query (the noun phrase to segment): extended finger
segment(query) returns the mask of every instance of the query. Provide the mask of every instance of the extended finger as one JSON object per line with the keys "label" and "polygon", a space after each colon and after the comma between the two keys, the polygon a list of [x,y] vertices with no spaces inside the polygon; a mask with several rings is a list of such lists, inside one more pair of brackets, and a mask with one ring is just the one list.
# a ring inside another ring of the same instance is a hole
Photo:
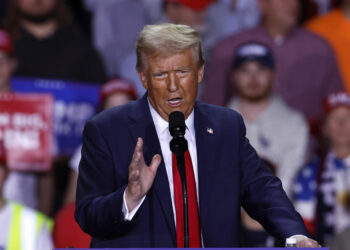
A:
{"label": "extended finger", "polygon": [[155,172],[157,171],[157,169],[159,166],[161,162],[162,158],[159,154],[157,154],[153,156],[151,163],[149,167]]}
{"label": "extended finger", "polygon": [[136,144],[135,149],[136,152],[142,152],[143,146],[143,141],[141,137],[139,137]]}
{"label": "extended finger", "polygon": [[142,157],[143,143],[143,142],[142,138],[139,137],[136,144],[133,155],[131,164],[129,165],[132,167],[137,167],[137,166],[139,162]]}

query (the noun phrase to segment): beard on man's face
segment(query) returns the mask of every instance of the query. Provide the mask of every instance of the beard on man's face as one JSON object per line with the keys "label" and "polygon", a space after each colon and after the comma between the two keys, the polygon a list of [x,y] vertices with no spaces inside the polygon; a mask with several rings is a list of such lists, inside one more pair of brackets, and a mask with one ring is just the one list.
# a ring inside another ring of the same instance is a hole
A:
{"label": "beard on man's face", "polygon": [[255,86],[255,87],[246,88],[241,88],[236,85],[235,87],[238,95],[240,98],[248,101],[254,103],[259,102],[263,100],[268,99],[271,95],[272,88],[272,84],[270,84],[264,88],[260,86],[260,87]]}
{"label": "beard on man's face", "polygon": [[38,13],[32,13],[28,11],[23,10],[19,8],[17,8],[17,10],[21,18],[29,22],[39,24],[44,23],[50,20],[55,18],[56,14],[56,9],[55,7],[45,12],[41,13],[37,14]]}

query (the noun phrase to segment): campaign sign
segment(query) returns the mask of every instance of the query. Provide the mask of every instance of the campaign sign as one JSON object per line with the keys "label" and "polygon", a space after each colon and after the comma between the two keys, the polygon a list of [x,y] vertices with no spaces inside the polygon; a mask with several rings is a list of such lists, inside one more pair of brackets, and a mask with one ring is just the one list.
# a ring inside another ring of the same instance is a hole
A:
{"label": "campaign sign", "polygon": [[0,138],[2,155],[0,156],[5,162],[10,169],[16,170],[45,171],[51,168],[53,138],[52,125],[53,98],[49,95],[20,94],[0,93]]}
{"label": "campaign sign", "polygon": [[13,91],[17,93],[49,93],[53,95],[55,100],[54,105],[54,130],[58,152],[59,155],[68,156],[74,153],[76,149],[82,142],[82,133],[85,122],[89,119],[96,113],[98,106],[100,89],[98,85],[89,83],[77,82],[58,80],[42,79],[34,78],[14,77],[11,81]]}

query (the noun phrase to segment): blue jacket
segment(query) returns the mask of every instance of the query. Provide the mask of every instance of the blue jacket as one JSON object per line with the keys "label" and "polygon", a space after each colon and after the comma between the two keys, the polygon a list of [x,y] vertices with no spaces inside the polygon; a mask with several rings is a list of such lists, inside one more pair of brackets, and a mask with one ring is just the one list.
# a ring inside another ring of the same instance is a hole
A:
{"label": "blue jacket", "polygon": [[[79,170],[76,210],[75,216],[81,228],[92,236],[91,247],[176,247],[176,231],[168,181],[164,162],[159,166],[153,185],[132,221],[125,221],[122,212],[123,194],[128,182],[128,169],[138,137],[142,137],[144,141],[143,151],[146,164],[150,163],[153,156],[162,153],[148,105],[147,94],[141,99],[121,107],[113,108],[99,114],[87,123],[84,130],[82,154]],[[204,247],[239,247],[239,236],[241,205],[273,235],[283,240],[294,234],[308,234],[300,216],[294,209],[283,190],[279,179],[270,174],[245,137],[245,127],[241,116],[236,112],[226,108],[196,102],[194,109],[194,121],[198,162],[199,206],[201,230]],[[207,128],[213,128],[213,134],[207,132]]]}

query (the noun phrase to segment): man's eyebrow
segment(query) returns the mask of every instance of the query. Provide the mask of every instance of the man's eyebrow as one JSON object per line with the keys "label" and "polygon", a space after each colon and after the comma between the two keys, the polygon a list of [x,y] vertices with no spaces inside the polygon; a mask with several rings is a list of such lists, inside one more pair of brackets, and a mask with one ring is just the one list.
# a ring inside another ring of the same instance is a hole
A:
{"label": "man's eyebrow", "polygon": [[150,73],[153,74],[151,75],[158,74],[167,73],[169,71],[161,70],[156,70]]}
{"label": "man's eyebrow", "polygon": [[188,66],[182,66],[175,69],[176,70],[190,70],[190,67]]}

